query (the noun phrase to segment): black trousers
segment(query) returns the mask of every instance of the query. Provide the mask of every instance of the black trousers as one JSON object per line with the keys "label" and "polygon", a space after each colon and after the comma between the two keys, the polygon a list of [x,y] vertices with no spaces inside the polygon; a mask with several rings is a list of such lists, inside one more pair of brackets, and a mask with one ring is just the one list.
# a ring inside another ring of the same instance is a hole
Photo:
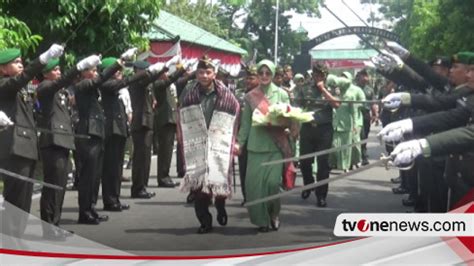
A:
{"label": "black trousers", "polygon": [[238,157],[239,169],[240,181],[242,193],[245,202],[246,198],[245,183],[246,176],[247,164],[248,152],[246,146],[242,147],[241,148],[241,153]]}
{"label": "black trousers", "polygon": [[94,206],[97,201],[98,187],[100,183],[102,172],[104,145],[102,139],[93,135],[91,138],[86,140],[82,139],[76,141],[76,149],[78,153],[79,159],[81,162],[81,168],[79,172],[79,184],[78,188],[79,200],[79,214],[92,214]]}
{"label": "black trousers", "polygon": [[[363,117],[363,128],[360,133],[361,135],[361,140],[365,140],[367,139],[370,132],[371,122],[370,115],[370,111],[365,109],[362,111]],[[367,144],[362,144],[361,147],[362,157],[362,161],[367,161],[368,159],[367,148]]]}
{"label": "black trousers", "polygon": [[123,161],[125,149],[126,137],[113,134],[105,138],[104,153],[103,169],[102,178],[102,197],[104,205],[111,205],[120,203],[119,199],[121,186],[121,179],[123,171]]}
{"label": "black trousers", "polygon": [[421,159],[417,161],[418,165],[419,177],[420,197],[417,203],[421,208],[426,208],[427,212],[442,213],[447,212],[447,201],[448,187],[446,182],[444,179],[445,161],[441,159],[435,159],[427,158],[425,159]]}
{"label": "black trousers", "polygon": [[157,132],[153,132],[157,137],[158,156],[157,163],[157,172],[158,184],[160,184],[163,178],[169,177],[169,173],[171,165],[172,158],[175,138],[176,132],[176,125],[174,124],[168,123],[164,125],[156,127]]}
{"label": "black trousers", "polygon": [[[209,211],[209,207],[212,199],[211,195],[197,191],[195,193],[195,199],[194,203],[195,213],[198,220],[201,226],[208,227],[212,227],[212,216]],[[225,211],[225,203],[226,197],[215,197],[215,206],[218,211],[224,209]]]}
{"label": "black trousers", "polygon": [[[2,175],[4,182],[4,187],[3,194],[5,202],[4,206],[5,208],[2,214],[2,233],[17,237],[21,237],[25,230],[28,220],[28,215],[30,211],[32,199],[32,194],[33,184],[7,176]],[[0,168],[28,177],[33,178],[36,161],[22,157],[13,155],[7,159],[0,161]]]}
{"label": "black trousers", "polygon": [[64,200],[65,190],[67,182],[68,169],[69,163],[69,149],[57,146],[49,146],[41,149],[41,154],[43,165],[44,182],[55,184],[65,189],[61,191],[45,187],[43,187],[40,202],[41,219],[47,223],[58,226],[61,216],[62,208]]}
{"label": "black trousers", "polygon": [[145,191],[147,186],[150,174],[151,152],[152,143],[153,137],[153,130],[143,127],[139,130],[132,132],[133,145],[134,145],[133,153],[132,174],[132,183],[131,194],[134,195],[141,191]]}
{"label": "black trousers", "polygon": [[[300,136],[300,154],[302,155],[327,149],[332,148],[333,128],[331,123],[315,126],[313,126],[309,123],[304,123],[301,129]],[[303,177],[304,185],[314,183],[314,178],[312,169],[312,165],[314,161],[314,158],[300,160],[300,167]],[[330,171],[329,162],[329,155],[325,155],[317,157],[318,170],[316,179],[319,181],[329,178]],[[319,198],[326,198],[328,191],[328,185],[324,185],[316,188],[316,196]]]}

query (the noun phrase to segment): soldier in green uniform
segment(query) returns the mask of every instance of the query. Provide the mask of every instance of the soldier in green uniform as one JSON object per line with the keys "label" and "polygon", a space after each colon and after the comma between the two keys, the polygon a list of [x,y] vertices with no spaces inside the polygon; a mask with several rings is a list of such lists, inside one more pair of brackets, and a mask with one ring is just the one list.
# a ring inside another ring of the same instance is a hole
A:
{"label": "soldier in green uniform", "polygon": [[[301,155],[331,148],[333,137],[333,108],[338,108],[340,104],[337,102],[337,98],[333,96],[333,90],[325,85],[326,78],[328,74],[328,70],[326,66],[321,64],[315,64],[312,69],[312,75],[313,81],[295,94],[295,103],[306,111],[314,111],[314,121],[302,125],[300,133],[300,151]],[[314,183],[314,178],[312,169],[313,159],[305,159],[300,161],[300,167],[305,185]],[[317,175],[317,182],[329,178],[330,169],[327,155],[317,157],[318,170]],[[316,188],[315,192],[317,199],[317,205],[321,207],[326,207],[326,198],[328,189],[327,185]],[[304,200],[309,197],[311,191],[303,191],[301,196]],[[322,99],[329,101],[326,103],[316,103],[311,99]]]}
{"label": "soldier in green uniform", "polygon": [[[38,158],[38,141],[33,114],[33,107],[32,100],[26,92],[26,86],[35,76],[40,73],[50,60],[57,58],[63,54],[64,47],[54,44],[24,69],[20,49],[7,49],[0,52],[0,109],[11,119],[12,125],[0,132],[0,168],[28,177],[33,178],[35,165]],[[2,233],[18,237],[22,236],[26,227],[31,205],[33,184],[8,177],[4,177],[4,186],[3,195],[6,202],[5,206],[5,212],[2,216]]]}
{"label": "soldier in green uniform", "polygon": [[[59,59],[50,60],[43,70],[42,75],[43,80],[38,86],[36,90],[41,109],[38,119],[38,126],[42,128],[46,128],[52,131],[58,131],[72,135],[48,134],[41,134],[39,141],[41,156],[43,159],[43,167],[44,181],[65,188],[67,181],[67,175],[69,155],[70,150],[75,150],[73,131],[73,124],[70,113],[70,109],[72,106],[72,95],[66,88],[71,84],[78,75],[80,70],[94,66],[100,62],[99,56],[91,56],[84,59],[62,76],[59,64]],[[63,240],[71,234],[64,230],[58,230],[55,226],[59,226],[61,212],[65,191],[54,190],[50,188],[43,187],[41,195],[40,205],[41,219],[46,223],[43,223],[43,237],[47,239],[59,240]]]}
{"label": "soldier in green uniform", "polygon": [[[363,118],[363,127],[360,136],[361,140],[366,140],[369,134],[372,121],[378,121],[378,104],[370,104],[368,103],[363,105],[361,109]],[[356,85],[360,87],[363,91],[365,95],[365,100],[375,100],[375,94],[374,90],[370,85],[370,77],[367,71],[367,69],[363,69],[356,74],[355,81]],[[362,160],[362,165],[367,165],[368,163],[367,144],[361,144]]]}
{"label": "soldier in green uniform", "polygon": [[[245,88],[240,88],[235,91],[236,97],[239,102],[241,109],[242,113],[245,105],[245,95],[252,90],[259,86],[259,80],[258,78],[257,67],[254,65],[248,66],[245,69],[246,74],[245,79]],[[247,156],[248,158],[246,146],[245,145],[240,147],[240,153],[238,157],[239,169],[240,181],[242,193],[244,199],[243,203],[245,203],[246,199],[245,184],[245,180],[247,168]]]}

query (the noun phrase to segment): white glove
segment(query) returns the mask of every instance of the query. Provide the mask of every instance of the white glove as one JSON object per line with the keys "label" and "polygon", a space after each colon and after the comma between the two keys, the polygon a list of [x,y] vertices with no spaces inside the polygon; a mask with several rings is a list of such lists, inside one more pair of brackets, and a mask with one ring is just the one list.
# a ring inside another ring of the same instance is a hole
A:
{"label": "white glove", "polygon": [[390,41],[386,43],[387,47],[393,52],[399,56],[403,59],[406,59],[410,54],[410,52],[405,48],[396,42]]}
{"label": "white glove", "polygon": [[388,52],[389,51],[383,50],[382,49],[382,53],[391,60],[391,64],[394,65],[400,69],[404,66],[404,63],[401,57],[396,54]]}
{"label": "white glove", "polygon": [[6,114],[2,111],[0,111],[0,126],[4,127],[5,126],[10,126],[14,124]]}
{"label": "white glove", "polygon": [[129,49],[120,56],[121,59],[127,61],[133,60],[134,55],[137,53],[138,49],[139,48],[131,48]]}
{"label": "white glove", "polygon": [[421,142],[421,140],[416,139],[418,140],[413,140],[401,143],[397,145],[390,155],[394,157],[393,162],[394,165],[398,167],[403,166],[409,165],[410,164],[419,156],[423,154],[423,150]]}
{"label": "white glove", "polygon": [[128,114],[132,113],[131,101],[130,96],[128,89],[129,88],[123,88],[119,90],[119,94],[118,98],[124,103],[126,113]]}
{"label": "white glove", "polygon": [[92,55],[90,56],[85,58],[80,61],[76,64],[76,68],[80,71],[81,71],[95,67],[101,63],[101,57],[97,55]]}
{"label": "white glove", "polygon": [[371,62],[375,65],[375,67],[383,72],[391,72],[393,69],[390,58],[387,57],[381,54],[378,55],[370,58]]}
{"label": "white glove", "polygon": [[393,142],[400,141],[403,137],[403,135],[407,133],[411,133],[413,130],[413,123],[411,119],[406,119],[398,121],[389,124],[382,129],[377,135],[377,137],[386,142]]}
{"label": "white glove", "polygon": [[41,63],[45,65],[46,64],[47,64],[49,60],[54,59],[59,57],[63,54],[64,50],[64,47],[60,45],[56,44],[53,44],[46,52],[42,53],[39,57]]}
{"label": "white glove", "polygon": [[410,94],[408,93],[403,92],[399,92],[397,93],[392,93],[386,96],[382,101],[384,108],[391,109],[395,109],[400,107],[400,105],[409,105]]}
{"label": "white glove", "polygon": [[173,57],[165,63],[165,66],[168,68],[173,65],[174,65],[178,64],[181,59],[181,56],[180,55],[176,55]]}
{"label": "white glove", "polygon": [[160,72],[165,66],[165,64],[161,62],[158,62],[152,65],[147,68],[148,71],[154,74]]}

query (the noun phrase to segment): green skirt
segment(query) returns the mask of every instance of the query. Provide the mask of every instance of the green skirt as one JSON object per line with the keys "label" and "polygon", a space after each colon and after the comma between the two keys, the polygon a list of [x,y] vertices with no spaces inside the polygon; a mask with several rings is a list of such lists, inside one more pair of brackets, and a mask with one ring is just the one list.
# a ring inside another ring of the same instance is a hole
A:
{"label": "green skirt", "polygon": [[[349,148],[342,150],[331,153],[329,158],[330,160],[330,164],[333,169],[346,170],[350,168],[351,164],[351,160],[352,148]],[[350,144],[352,143],[352,131],[335,131],[333,135],[333,142],[332,147],[339,147],[343,145]]]}
{"label": "green skirt", "polygon": [[[248,151],[247,170],[245,182],[246,194],[246,198],[247,202],[259,199],[268,196],[279,193],[282,181],[283,164],[268,166],[260,166],[264,162],[282,159],[283,157],[280,152],[256,152]],[[248,207],[249,214],[251,223],[256,225],[259,227],[270,226],[271,220],[279,216],[281,203],[279,199],[276,199]]]}

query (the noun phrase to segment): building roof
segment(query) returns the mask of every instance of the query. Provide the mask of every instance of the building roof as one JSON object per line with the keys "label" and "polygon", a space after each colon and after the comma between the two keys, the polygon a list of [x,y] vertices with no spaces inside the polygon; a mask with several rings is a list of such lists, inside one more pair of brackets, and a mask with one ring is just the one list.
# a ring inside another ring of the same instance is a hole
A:
{"label": "building roof", "polygon": [[153,21],[154,26],[149,32],[145,34],[145,37],[153,41],[165,41],[172,40],[175,36],[179,35],[181,40],[184,41],[220,50],[243,55],[248,54],[245,50],[209,32],[165,11],[161,10],[158,18]]}
{"label": "building roof", "polygon": [[377,55],[379,53],[372,49],[330,49],[326,50],[310,50],[310,54],[313,59],[321,60],[325,59],[334,60],[341,60],[348,59],[352,60],[357,59],[366,60],[373,56]]}

